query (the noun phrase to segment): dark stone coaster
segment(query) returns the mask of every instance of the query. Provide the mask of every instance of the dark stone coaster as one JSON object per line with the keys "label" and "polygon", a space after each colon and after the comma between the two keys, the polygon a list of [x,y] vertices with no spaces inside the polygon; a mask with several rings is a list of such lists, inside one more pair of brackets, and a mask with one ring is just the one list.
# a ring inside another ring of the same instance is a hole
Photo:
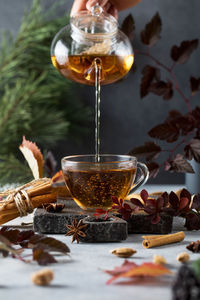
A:
{"label": "dark stone coaster", "polygon": [[87,217],[83,219],[83,223],[88,225],[86,228],[85,232],[86,236],[83,240],[81,237],[81,241],[86,242],[115,242],[119,241],[126,240],[128,236],[127,223],[127,222],[121,219],[116,217],[112,217],[107,220],[97,219],[93,217]]}
{"label": "dark stone coaster", "polygon": [[[74,218],[78,220],[88,217],[88,213],[87,213],[80,209],[76,203],[72,200],[59,199],[58,202],[65,204],[65,209],[60,213],[50,213],[43,209],[37,209],[34,215],[33,222],[34,230],[41,233],[52,234],[63,234],[67,232],[66,225],[71,225]],[[163,234],[170,233],[172,229],[172,223],[173,219],[171,216],[163,215],[160,222],[157,224],[152,224],[145,214],[139,214],[137,215],[133,215],[128,221],[128,233],[138,233]],[[121,219],[117,219],[122,221],[121,223],[117,222],[113,222],[113,224],[107,224],[110,222],[105,222],[107,227],[104,227],[104,222],[91,222],[90,229],[88,227],[89,233],[89,238],[93,236],[93,242],[98,240],[94,239],[99,239],[98,241],[111,241],[111,233],[112,235],[113,241],[117,241],[125,239],[125,231],[124,227],[127,222]],[[106,233],[103,240],[103,234],[105,230]],[[93,227],[94,233],[92,233],[91,229]],[[96,236],[98,231],[98,237]],[[120,237],[119,239],[118,233]]]}
{"label": "dark stone coaster", "polygon": [[78,220],[83,219],[84,224],[89,224],[85,231],[86,235],[84,242],[114,242],[124,240],[127,238],[128,234],[127,226],[127,222],[119,218],[115,217],[111,218],[107,221],[95,218],[90,216],[80,209],[73,200],[68,200],[67,202],[65,201],[66,208],[60,213],[52,213],[48,212],[44,209],[38,208],[34,215],[33,222],[34,230],[41,233],[58,234],[65,234],[67,231],[66,225],[71,225],[74,218]]}
{"label": "dark stone coaster", "polygon": [[35,211],[33,219],[33,224],[34,230],[41,233],[58,234],[63,234],[67,232],[66,224],[67,225],[71,225],[74,218],[76,218],[78,221],[88,216],[84,211],[79,208],[73,200],[69,200],[67,201],[59,201],[57,202],[61,203],[65,204],[65,207],[61,213],[50,213],[48,212],[44,209],[39,208]]}
{"label": "dark stone coaster", "polygon": [[148,215],[140,214],[136,215],[134,215],[127,221],[128,223],[128,232],[131,233],[141,233],[160,234],[164,234],[171,233],[172,230],[173,218],[172,216],[164,215],[161,216],[161,219],[159,223],[157,224],[152,224],[150,220],[147,216]]}

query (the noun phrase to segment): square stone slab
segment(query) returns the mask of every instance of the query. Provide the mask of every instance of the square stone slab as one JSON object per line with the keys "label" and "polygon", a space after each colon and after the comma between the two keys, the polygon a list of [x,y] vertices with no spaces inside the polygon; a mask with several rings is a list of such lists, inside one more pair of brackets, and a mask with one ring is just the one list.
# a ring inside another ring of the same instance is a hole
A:
{"label": "square stone slab", "polygon": [[84,238],[84,242],[115,242],[125,240],[128,236],[127,222],[120,218],[114,217],[107,221],[98,219],[94,217],[90,217],[82,210],[81,210],[73,200],[69,200],[65,201],[59,200],[59,203],[64,203],[65,207],[61,213],[50,213],[45,210],[40,208],[36,209],[34,216],[33,221],[34,230],[41,233],[46,233],[53,234],[57,233],[61,234],[65,234],[67,231],[66,225],[71,225],[74,218],[78,221],[83,218],[83,223],[88,225],[85,231],[86,235],[86,238]]}
{"label": "square stone slab", "polygon": [[[72,200],[65,200],[59,199],[59,203],[65,204],[64,210],[60,213],[50,213],[43,209],[37,209],[35,212],[33,222],[34,230],[41,233],[52,234],[56,233],[65,234],[67,231],[66,225],[71,225],[74,218],[78,220],[88,217],[88,214],[79,208],[77,204]],[[142,233],[159,234],[163,234],[170,233],[172,229],[172,225],[173,219],[171,216],[163,215],[160,222],[157,224],[152,224],[149,218],[148,220],[147,215],[142,214],[138,214],[132,216],[128,221],[128,233]],[[112,241],[108,234],[109,230],[113,235],[113,230],[117,232],[113,237],[113,241],[117,241],[125,239],[125,223],[127,227],[127,222],[119,218],[117,224],[114,220],[112,226],[107,223],[105,228],[103,222],[91,222],[90,226],[89,235],[91,238],[92,234],[91,230],[94,230],[93,241],[97,241],[98,238],[96,236],[97,232],[101,241],[103,241],[102,234],[105,230],[104,241]],[[118,233],[122,235],[119,240],[117,235]],[[119,230],[122,230],[121,234]],[[121,221],[119,224],[119,219]]]}

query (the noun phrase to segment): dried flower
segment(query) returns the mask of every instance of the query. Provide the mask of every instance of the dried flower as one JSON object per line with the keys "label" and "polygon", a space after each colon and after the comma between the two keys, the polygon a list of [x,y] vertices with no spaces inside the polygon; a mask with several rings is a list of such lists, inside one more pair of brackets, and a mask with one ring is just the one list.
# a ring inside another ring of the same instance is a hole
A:
{"label": "dried flower", "polygon": [[66,236],[72,236],[72,243],[76,240],[78,244],[80,240],[80,237],[85,238],[86,236],[85,232],[84,231],[88,225],[87,224],[83,224],[83,220],[79,220],[79,222],[75,219],[73,219],[72,225],[66,225],[66,226],[68,230],[68,233],[67,231]]}
{"label": "dried flower", "polygon": [[42,286],[46,286],[49,285],[52,280],[53,280],[54,276],[53,271],[47,268],[45,269],[43,269],[32,274],[31,279],[32,282],[36,285]]}

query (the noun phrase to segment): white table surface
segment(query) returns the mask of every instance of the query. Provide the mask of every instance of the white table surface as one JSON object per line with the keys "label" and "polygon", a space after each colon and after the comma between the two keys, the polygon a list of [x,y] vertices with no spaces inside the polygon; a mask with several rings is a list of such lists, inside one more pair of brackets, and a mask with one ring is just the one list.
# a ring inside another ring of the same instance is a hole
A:
{"label": "white table surface", "polygon": [[[166,258],[169,268],[175,273],[180,265],[176,260],[176,256],[181,252],[185,251],[189,253],[192,260],[198,259],[200,255],[191,253],[185,248],[187,244],[200,238],[199,231],[189,232],[185,231],[186,237],[183,242],[145,250],[142,246],[142,241],[141,234],[131,234],[126,241],[119,243],[100,243],[88,244],[84,243],[76,244],[71,244],[71,237],[67,237],[62,235],[53,236],[64,242],[70,247],[71,251],[70,257],[59,257],[59,263],[48,266],[54,271],[55,278],[49,287],[42,287],[34,286],[31,282],[30,277],[33,272],[44,268],[34,263],[27,264],[11,258],[0,258],[0,300],[25,300],[46,299],[51,300],[56,299],[91,300],[112,300],[125,299],[146,300],[156,299],[171,300],[171,284],[174,278],[167,278],[156,282],[148,281],[137,283],[133,285],[119,284],[106,285],[106,281],[111,277],[102,271],[104,269],[111,269],[122,264],[124,259],[116,257],[108,252],[110,250],[119,247],[131,247],[138,251],[130,260],[138,264],[145,262],[151,262],[155,254],[162,255]],[[175,230],[183,230],[183,223],[179,219],[174,226]],[[164,189],[170,191],[180,187],[174,186],[165,186]],[[148,190],[157,191],[159,186],[147,186]],[[21,223],[22,219],[19,219],[12,222],[12,224]],[[22,220],[25,222],[30,220],[30,216]]]}

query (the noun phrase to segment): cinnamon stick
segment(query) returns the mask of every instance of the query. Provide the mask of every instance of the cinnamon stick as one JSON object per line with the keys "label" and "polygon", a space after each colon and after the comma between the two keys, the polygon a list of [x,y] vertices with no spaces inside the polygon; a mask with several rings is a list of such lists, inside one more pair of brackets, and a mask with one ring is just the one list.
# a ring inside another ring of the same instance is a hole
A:
{"label": "cinnamon stick", "polygon": [[177,232],[177,233],[165,235],[159,236],[144,236],[143,247],[146,248],[159,247],[157,246],[167,245],[172,243],[181,242],[183,239],[184,241],[185,236],[184,232]]}
{"label": "cinnamon stick", "polygon": [[[0,197],[1,196],[5,198],[9,195],[12,197],[4,201],[0,201],[0,225],[1,225],[15,218],[20,216],[20,212],[19,212],[14,199],[12,195],[16,195],[12,193],[14,193],[20,191],[18,190],[23,190],[27,193],[32,207],[35,208],[40,206],[45,203],[52,203],[57,201],[57,191],[53,190],[52,183],[51,179],[45,178],[41,178],[43,179],[36,180],[26,184],[19,188],[0,193]],[[26,201],[25,197],[23,193],[19,193],[22,200]],[[27,211],[31,210],[27,206]]]}

